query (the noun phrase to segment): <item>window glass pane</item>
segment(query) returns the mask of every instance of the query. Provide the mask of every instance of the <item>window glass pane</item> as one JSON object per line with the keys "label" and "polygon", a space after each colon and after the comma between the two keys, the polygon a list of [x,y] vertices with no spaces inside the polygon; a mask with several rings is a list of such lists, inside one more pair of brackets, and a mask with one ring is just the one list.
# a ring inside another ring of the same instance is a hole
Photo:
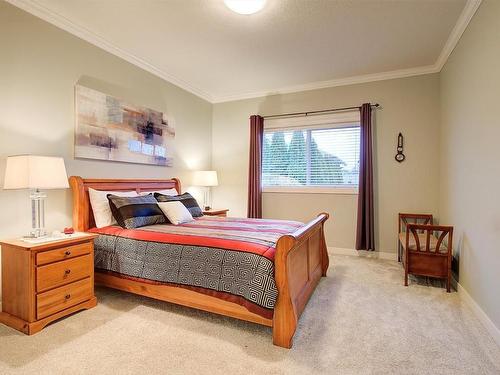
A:
{"label": "window glass pane", "polygon": [[263,186],[286,186],[290,187],[311,186],[357,186],[359,171],[359,151],[360,133],[359,126],[351,126],[326,129],[271,130],[266,131],[264,135],[263,156],[263,170],[262,174]]}
{"label": "window glass pane", "polygon": [[359,147],[360,137],[359,127],[353,128],[342,128],[322,130],[311,130],[311,185],[357,185],[359,172]]}
{"label": "window glass pane", "polygon": [[266,132],[264,136],[263,159],[263,186],[304,186],[306,183],[306,165],[307,161],[306,156],[306,131],[299,130],[297,131],[282,131]]}

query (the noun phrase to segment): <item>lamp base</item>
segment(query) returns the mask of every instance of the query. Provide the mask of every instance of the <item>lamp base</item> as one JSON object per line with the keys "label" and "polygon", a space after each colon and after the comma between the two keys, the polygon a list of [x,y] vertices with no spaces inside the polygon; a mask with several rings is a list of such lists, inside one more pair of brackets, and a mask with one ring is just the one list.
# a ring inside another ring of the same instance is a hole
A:
{"label": "lamp base", "polygon": [[210,187],[205,187],[204,196],[204,210],[210,210],[211,208],[211,196]]}
{"label": "lamp base", "polygon": [[23,239],[31,239],[44,238],[48,236],[47,232],[44,229],[40,228],[35,230],[30,231],[27,235],[23,236]]}
{"label": "lamp base", "polygon": [[30,194],[32,210],[32,229],[27,237],[30,238],[39,238],[43,237],[47,235],[45,228],[45,214],[44,205],[46,194],[37,189]]}

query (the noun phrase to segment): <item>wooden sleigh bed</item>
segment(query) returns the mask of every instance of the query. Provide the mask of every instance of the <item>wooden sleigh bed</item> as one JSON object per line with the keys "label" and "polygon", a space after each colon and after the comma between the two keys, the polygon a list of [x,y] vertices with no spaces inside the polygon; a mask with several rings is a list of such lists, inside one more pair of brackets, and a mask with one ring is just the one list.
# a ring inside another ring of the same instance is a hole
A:
{"label": "wooden sleigh bed", "polygon": [[[324,233],[324,224],[328,217],[328,213],[322,213],[292,234],[281,236],[277,242],[274,263],[275,280],[278,293],[272,319],[265,318],[248,310],[239,304],[173,285],[152,284],[120,277],[96,269],[95,276],[96,284],[194,308],[272,327],[273,343],[278,346],[291,348],[299,318],[321,277],[326,275],[329,263]],[[87,231],[95,226],[89,199],[88,188],[107,191],[127,191],[134,190],[139,193],[156,190],[174,188],[180,193],[181,185],[178,179],[159,180],[139,179],[84,179],[78,176],[72,176],[69,181],[73,194],[73,226],[76,231]]]}

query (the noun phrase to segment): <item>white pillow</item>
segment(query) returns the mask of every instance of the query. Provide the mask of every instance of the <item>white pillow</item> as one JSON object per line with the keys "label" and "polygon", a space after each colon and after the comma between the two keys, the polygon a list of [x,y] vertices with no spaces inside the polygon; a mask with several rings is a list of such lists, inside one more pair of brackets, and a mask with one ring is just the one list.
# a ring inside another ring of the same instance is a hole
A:
{"label": "white pillow", "polygon": [[95,222],[97,228],[100,228],[112,225],[117,224],[117,223],[112,214],[107,197],[108,194],[112,194],[117,196],[128,197],[134,197],[139,195],[134,191],[102,191],[89,188],[89,196]]}
{"label": "white pillow", "polygon": [[141,196],[151,194],[157,193],[170,196],[174,196],[179,194],[175,188],[172,188],[168,189],[152,191],[144,191],[140,193]]}
{"label": "white pillow", "polygon": [[171,223],[175,225],[193,221],[194,220],[189,210],[185,207],[183,203],[179,201],[173,201],[169,202],[158,202],[158,205],[162,211]]}

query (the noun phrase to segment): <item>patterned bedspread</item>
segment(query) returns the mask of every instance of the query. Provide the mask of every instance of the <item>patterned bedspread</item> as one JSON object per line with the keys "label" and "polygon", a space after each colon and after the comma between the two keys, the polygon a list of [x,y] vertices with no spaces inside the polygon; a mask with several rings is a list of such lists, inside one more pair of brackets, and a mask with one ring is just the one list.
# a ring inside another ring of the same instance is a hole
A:
{"label": "patterned bedspread", "polygon": [[138,229],[124,229],[114,226],[90,230],[101,235],[95,240],[95,267],[101,269],[132,277],[154,281],[194,287],[202,291],[220,292],[221,299],[227,294],[240,297],[232,300],[245,306],[254,312],[269,316],[258,309],[251,309],[252,304],[267,310],[273,310],[277,296],[277,290],[274,278],[274,257],[276,242],[282,235],[292,233],[304,224],[292,221],[257,219],[241,219],[203,216],[190,223],[178,225],[165,224],[149,226]]}

